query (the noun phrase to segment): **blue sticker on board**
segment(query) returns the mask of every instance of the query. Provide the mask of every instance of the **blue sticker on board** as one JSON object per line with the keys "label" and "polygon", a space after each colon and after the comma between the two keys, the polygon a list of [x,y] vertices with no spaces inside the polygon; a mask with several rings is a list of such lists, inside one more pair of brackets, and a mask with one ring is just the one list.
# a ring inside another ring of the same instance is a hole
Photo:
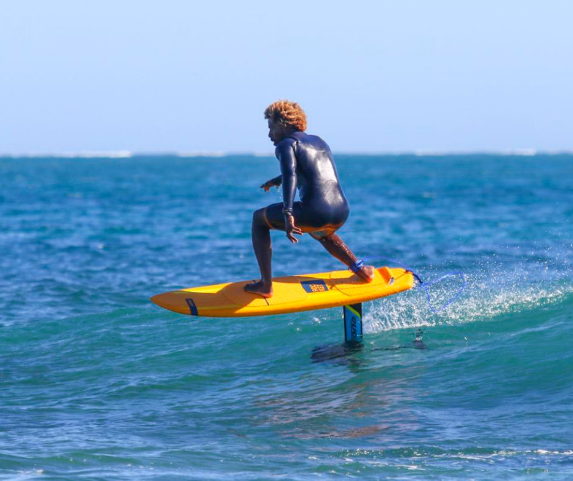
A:
{"label": "blue sticker on board", "polygon": [[197,307],[192,298],[186,298],[186,301],[188,305],[190,310],[190,314],[194,316],[198,316],[198,311]]}

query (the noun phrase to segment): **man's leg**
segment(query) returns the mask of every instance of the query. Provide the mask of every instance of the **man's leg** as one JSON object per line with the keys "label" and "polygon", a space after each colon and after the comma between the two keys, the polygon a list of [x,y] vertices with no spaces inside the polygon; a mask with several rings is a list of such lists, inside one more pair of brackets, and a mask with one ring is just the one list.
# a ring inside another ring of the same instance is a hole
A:
{"label": "man's leg", "polygon": [[271,297],[273,293],[272,290],[272,243],[270,233],[270,228],[265,217],[265,209],[261,209],[254,212],[252,226],[252,241],[253,247],[258,263],[261,275],[261,280],[256,282],[245,285],[245,291],[260,295],[264,297]]}
{"label": "man's leg", "polygon": [[[314,238],[320,242],[331,255],[349,267],[357,261],[356,257],[344,242],[335,233],[328,236],[321,237],[311,234]],[[374,274],[375,270],[373,266],[363,266],[357,274],[362,278],[368,282],[372,282],[374,278]]]}

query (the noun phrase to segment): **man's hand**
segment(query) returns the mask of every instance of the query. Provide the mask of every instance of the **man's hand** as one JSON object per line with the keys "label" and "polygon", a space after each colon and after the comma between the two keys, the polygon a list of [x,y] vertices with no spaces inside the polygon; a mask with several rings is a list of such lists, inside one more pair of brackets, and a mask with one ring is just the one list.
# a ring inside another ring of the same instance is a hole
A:
{"label": "man's hand", "polygon": [[274,179],[270,179],[272,180],[269,180],[260,186],[266,192],[268,192],[272,187],[276,186]]}
{"label": "man's hand", "polygon": [[293,243],[297,243],[300,241],[293,234],[299,235],[303,234],[302,230],[294,224],[294,217],[291,215],[285,215],[285,225],[286,235],[289,240]]}

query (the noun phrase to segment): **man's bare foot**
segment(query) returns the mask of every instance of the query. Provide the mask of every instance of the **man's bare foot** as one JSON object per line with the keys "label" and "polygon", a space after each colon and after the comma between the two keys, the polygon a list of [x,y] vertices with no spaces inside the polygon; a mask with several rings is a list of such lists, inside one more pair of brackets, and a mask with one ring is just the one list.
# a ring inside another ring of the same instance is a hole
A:
{"label": "man's bare foot", "polygon": [[261,280],[256,282],[251,283],[244,286],[244,290],[247,292],[258,295],[264,298],[271,298],[273,295],[272,285],[266,286]]}
{"label": "man's bare foot", "polygon": [[363,266],[357,273],[358,277],[359,276],[367,282],[369,283],[373,281],[375,277],[375,268],[372,266]]}

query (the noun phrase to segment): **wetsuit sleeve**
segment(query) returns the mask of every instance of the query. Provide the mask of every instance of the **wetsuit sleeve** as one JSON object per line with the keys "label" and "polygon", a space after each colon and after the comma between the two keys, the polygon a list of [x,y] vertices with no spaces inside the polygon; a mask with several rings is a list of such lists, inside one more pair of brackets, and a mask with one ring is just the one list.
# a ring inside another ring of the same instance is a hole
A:
{"label": "wetsuit sleeve", "polygon": [[284,211],[292,214],[297,183],[296,174],[296,159],[292,143],[288,142],[283,142],[278,146],[276,151],[277,157],[280,163],[280,167],[282,175],[283,195]]}
{"label": "wetsuit sleeve", "polygon": [[274,185],[279,186],[282,184],[282,175],[280,175],[276,177],[272,179],[271,179]]}

